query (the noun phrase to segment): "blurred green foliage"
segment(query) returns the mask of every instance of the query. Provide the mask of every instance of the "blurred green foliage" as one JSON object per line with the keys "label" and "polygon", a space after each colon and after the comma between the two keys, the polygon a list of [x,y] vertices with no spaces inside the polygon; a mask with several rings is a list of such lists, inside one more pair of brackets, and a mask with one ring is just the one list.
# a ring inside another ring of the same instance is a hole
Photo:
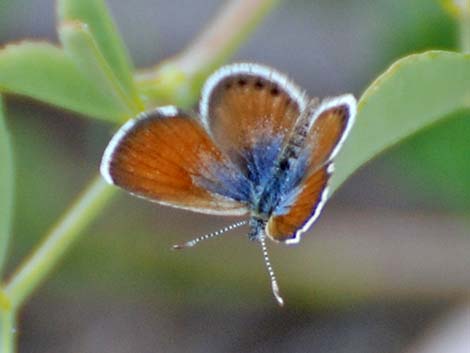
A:
{"label": "blurred green foliage", "polygon": [[[94,175],[96,166],[91,163],[89,158],[81,148],[76,146],[91,140],[87,135],[86,124],[78,119],[65,118],[71,133],[65,136],[59,133],[64,117],[58,113],[37,104],[29,105],[23,98],[19,101],[6,100],[11,108],[7,113],[12,135],[15,164],[16,196],[15,221],[15,238],[12,244],[12,252],[10,258],[15,265],[39,241],[39,237],[47,231],[56,219],[73,200],[76,195],[79,185],[85,184],[90,177]],[[73,131],[81,131],[74,135]],[[74,146],[68,143],[74,141]],[[77,185],[72,189],[70,185]],[[44,129],[45,123],[48,128]]]}
{"label": "blurred green foliage", "polygon": [[448,119],[435,125],[428,129],[421,132],[402,143],[388,156],[388,169],[398,169],[403,172],[399,173],[410,189],[414,189],[414,194],[422,194],[421,198],[434,209],[454,211],[470,211],[470,114],[468,110],[451,114]]}

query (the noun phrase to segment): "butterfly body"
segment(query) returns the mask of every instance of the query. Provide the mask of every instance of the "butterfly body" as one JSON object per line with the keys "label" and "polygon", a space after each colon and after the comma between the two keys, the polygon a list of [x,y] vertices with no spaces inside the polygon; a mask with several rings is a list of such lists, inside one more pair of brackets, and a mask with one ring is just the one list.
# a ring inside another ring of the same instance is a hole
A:
{"label": "butterfly body", "polygon": [[274,213],[281,214],[283,213],[282,207],[285,201],[293,197],[305,171],[306,165],[305,158],[297,159],[280,158],[270,170],[270,173],[265,177],[266,181],[257,193],[255,193],[251,201],[252,209],[252,217],[260,219],[267,222]]}
{"label": "butterfly body", "polygon": [[[234,216],[249,215],[249,221],[237,223],[226,228],[229,230],[247,223],[250,227],[249,238],[261,242],[265,260],[272,279],[273,290],[278,300],[277,286],[267,254],[265,238],[288,244],[299,243],[301,234],[307,231],[318,217],[327,199],[329,179],[333,171],[333,160],[353,125],[357,104],[353,96],[345,95],[323,100],[308,99],[305,93],[285,76],[268,67],[255,64],[233,64],[220,69],[210,76],[203,88],[198,117],[171,106],[161,107],[145,113],[127,123],[116,133],[106,149],[101,164],[102,175],[110,183],[121,187],[135,195],[166,205],[207,214]],[[186,243],[190,247],[202,240],[222,233],[215,232]]]}

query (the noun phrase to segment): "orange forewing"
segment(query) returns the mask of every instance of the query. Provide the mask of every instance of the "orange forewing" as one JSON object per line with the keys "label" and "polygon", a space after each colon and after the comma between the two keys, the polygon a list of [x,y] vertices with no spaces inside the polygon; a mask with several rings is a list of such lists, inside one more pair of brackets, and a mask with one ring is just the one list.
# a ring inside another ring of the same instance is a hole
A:
{"label": "orange forewing", "polygon": [[301,185],[301,189],[295,200],[286,214],[278,215],[273,215],[268,221],[266,228],[268,236],[277,241],[289,241],[290,238],[298,241],[296,233],[300,230],[300,233],[310,226],[309,221],[313,222],[324,204],[326,197],[326,188],[330,174],[328,170],[329,163],[306,178]]}
{"label": "orange forewing", "polygon": [[102,171],[109,181],[139,196],[164,204],[203,213],[235,215],[246,213],[246,208],[239,202],[210,192],[196,183],[197,178],[203,178],[209,182],[218,183],[217,177],[213,175],[213,165],[220,165],[225,166],[230,164],[197,121],[171,107],[171,114],[163,110],[157,110],[127,123],[116,135],[109,145],[102,162]]}
{"label": "orange forewing", "polygon": [[334,106],[321,112],[315,120],[306,137],[306,147],[312,149],[310,163],[313,168],[320,167],[332,158],[332,154],[342,137],[348,124],[348,120],[350,117],[349,106],[345,104]]}
{"label": "orange forewing", "polygon": [[235,161],[241,152],[252,150],[257,143],[268,141],[279,136],[284,143],[306,103],[303,93],[293,84],[283,76],[277,73],[267,73],[263,76],[264,69],[258,69],[254,66],[241,64],[239,72],[221,78],[212,86],[201,108],[207,127],[216,142]]}

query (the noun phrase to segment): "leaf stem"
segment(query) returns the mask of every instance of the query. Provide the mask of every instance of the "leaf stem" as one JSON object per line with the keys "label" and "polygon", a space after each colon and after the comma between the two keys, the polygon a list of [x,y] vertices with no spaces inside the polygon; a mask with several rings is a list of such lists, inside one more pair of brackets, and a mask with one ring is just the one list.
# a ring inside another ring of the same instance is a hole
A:
{"label": "leaf stem", "polygon": [[22,304],[43,281],[81,233],[101,211],[114,193],[115,189],[106,184],[102,179],[101,176],[97,176],[78,198],[65,215],[60,219],[43,241],[23,263],[13,275],[5,287],[5,294],[10,298],[12,307],[16,310]]}
{"label": "leaf stem", "polygon": [[15,315],[11,310],[5,311],[0,310],[0,353],[13,353],[15,350]]}
{"label": "leaf stem", "polygon": [[9,135],[3,113],[3,107],[2,98],[0,95],[0,179],[0,244],[0,276],[1,276],[8,248],[11,235],[11,222],[13,207],[14,171],[11,144]]}

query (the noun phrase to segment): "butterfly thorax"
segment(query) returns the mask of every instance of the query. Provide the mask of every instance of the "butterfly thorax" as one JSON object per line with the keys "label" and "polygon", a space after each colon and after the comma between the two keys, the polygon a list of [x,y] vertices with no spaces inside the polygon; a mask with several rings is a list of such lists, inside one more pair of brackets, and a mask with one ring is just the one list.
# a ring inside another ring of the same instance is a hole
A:
{"label": "butterfly thorax", "polygon": [[306,165],[306,155],[303,153],[298,154],[282,153],[280,158],[274,163],[270,177],[259,192],[253,195],[252,204],[252,214],[250,222],[250,231],[249,236],[253,241],[263,234],[266,224],[270,217],[274,214],[281,214],[288,211],[284,206],[290,203],[291,198],[295,197],[298,191],[298,187],[305,173]]}

